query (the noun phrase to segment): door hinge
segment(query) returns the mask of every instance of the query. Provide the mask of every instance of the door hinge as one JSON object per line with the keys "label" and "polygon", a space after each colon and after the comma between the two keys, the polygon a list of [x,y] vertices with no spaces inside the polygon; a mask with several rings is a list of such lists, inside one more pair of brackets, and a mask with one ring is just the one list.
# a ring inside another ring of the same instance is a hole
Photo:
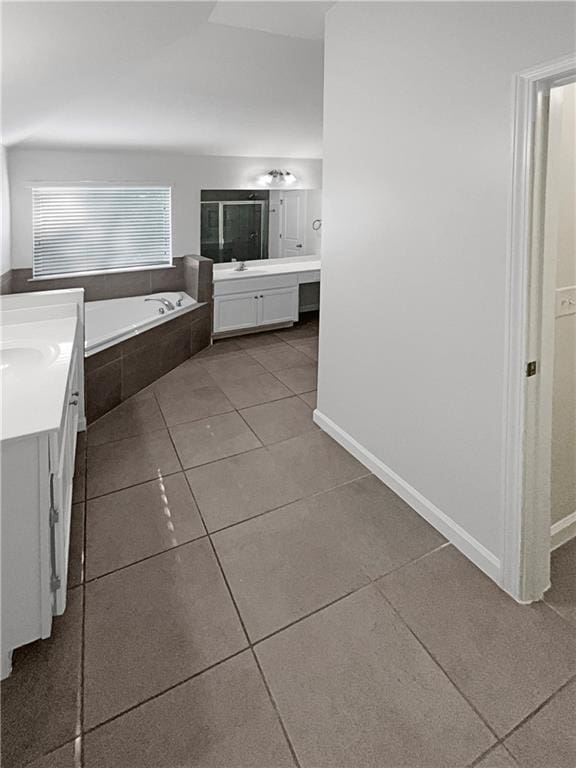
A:
{"label": "door hinge", "polygon": [[55,592],[60,589],[61,585],[61,581],[60,577],[55,575],[51,577],[50,582],[50,588],[52,592]]}
{"label": "door hinge", "polygon": [[526,364],[526,377],[530,377],[536,375],[537,371],[537,361],[531,361]]}

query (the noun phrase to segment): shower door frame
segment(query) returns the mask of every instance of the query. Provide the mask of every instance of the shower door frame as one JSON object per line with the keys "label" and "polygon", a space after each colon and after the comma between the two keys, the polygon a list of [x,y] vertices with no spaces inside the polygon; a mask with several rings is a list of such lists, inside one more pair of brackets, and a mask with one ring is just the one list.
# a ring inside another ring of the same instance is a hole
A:
{"label": "shower door frame", "polygon": [[268,203],[266,200],[226,200],[224,201],[201,201],[201,205],[218,205],[218,239],[220,250],[224,247],[225,243],[224,236],[224,205],[260,205],[260,258],[254,260],[264,260],[263,252],[265,243],[265,208]]}

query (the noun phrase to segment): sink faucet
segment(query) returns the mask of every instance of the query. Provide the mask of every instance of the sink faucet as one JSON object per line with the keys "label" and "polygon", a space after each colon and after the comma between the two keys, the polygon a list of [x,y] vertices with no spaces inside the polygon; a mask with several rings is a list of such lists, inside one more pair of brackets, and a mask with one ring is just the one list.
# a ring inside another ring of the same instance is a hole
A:
{"label": "sink faucet", "polygon": [[175,309],[175,307],[173,303],[165,298],[159,297],[148,297],[143,300],[146,301],[157,301],[164,305],[169,311]]}
{"label": "sink faucet", "polygon": [[[245,271],[247,268],[244,261],[240,261],[239,263],[238,261],[238,266],[236,266],[234,271]],[[236,262],[237,260],[233,258],[231,262]]]}

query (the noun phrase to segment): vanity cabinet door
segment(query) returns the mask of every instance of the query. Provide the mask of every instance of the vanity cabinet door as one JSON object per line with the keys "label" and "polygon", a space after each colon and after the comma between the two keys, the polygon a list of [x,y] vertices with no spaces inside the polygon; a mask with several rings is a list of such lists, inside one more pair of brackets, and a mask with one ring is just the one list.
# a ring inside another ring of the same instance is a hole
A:
{"label": "vanity cabinet door", "polygon": [[260,308],[259,325],[274,324],[295,321],[298,319],[298,286],[285,288],[268,290],[262,292],[259,296]]}
{"label": "vanity cabinet door", "polygon": [[259,309],[259,303],[258,294],[254,292],[248,293],[241,293],[225,296],[217,296],[214,300],[214,333],[222,332],[255,327],[258,323]]}

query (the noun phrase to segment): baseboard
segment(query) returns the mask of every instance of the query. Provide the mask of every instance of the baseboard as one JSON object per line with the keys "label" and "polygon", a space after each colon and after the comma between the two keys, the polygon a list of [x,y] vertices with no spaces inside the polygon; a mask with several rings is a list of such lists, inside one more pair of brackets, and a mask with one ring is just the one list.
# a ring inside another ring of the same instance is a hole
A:
{"label": "baseboard", "polygon": [[461,552],[493,580],[500,585],[501,571],[501,564],[499,559],[449,517],[402,478],[321,412],[315,409],[313,417],[316,424],[334,439],[389,487],[447,539]]}
{"label": "baseboard", "polygon": [[576,536],[576,511],[551,526],[551,552]]}

